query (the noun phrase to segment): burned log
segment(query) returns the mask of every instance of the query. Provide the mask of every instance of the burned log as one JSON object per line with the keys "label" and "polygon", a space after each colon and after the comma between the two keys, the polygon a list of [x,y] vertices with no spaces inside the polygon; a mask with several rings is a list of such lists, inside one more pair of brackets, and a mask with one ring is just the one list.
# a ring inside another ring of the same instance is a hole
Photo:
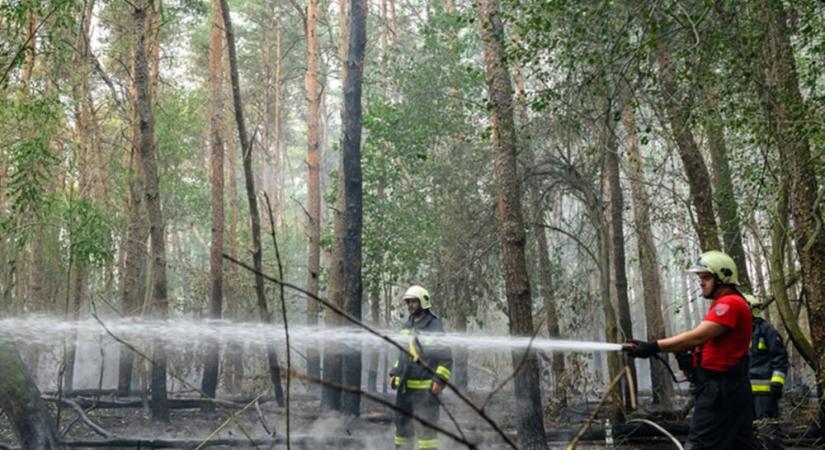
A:
{"label": "burned log", "polygon": [[39,390],[29,374],[18,352],[11,342],[0,339],[0,407],[5,413],[12,424],[16,436],[22,448],[33,450],[49,450],[62,448],[58,437],[56,425],[49,413],[45,403],[41,400]]}

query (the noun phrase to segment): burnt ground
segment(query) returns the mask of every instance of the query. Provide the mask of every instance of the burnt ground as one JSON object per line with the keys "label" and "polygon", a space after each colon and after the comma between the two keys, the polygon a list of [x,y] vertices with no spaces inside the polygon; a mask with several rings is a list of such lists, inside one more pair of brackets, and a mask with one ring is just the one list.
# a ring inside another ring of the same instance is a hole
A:
{"label": "burnt ground", "polygon": [[[168,448],[196,448],[201,444],[210,449],[247,448],[286,448],[285,411],[270,401],[259,402],[258,408],[246,401],[224,402],[215,411],[205,411],[197,407],[203,403],[193,399],[178,401],[168,424],[153,422],[144,402],[137,398],[115,400],[112,396],[91,397],[87,395],[71,398],[87,412],[90,419],[112,435],[108,439],[96,433],[84,423],[77,420],[78,414],[68,406],[61,407],[60,428],[72,448],[110,448],[129,449]],[[362,405],[362,418],[348,419],[321,411],[317,394],[294,393],[291,410],[291,447],[297,449],[392,449],[394,430],[391,410],[366,399]],[[444,402],[469,440],[483,449],[509,448],[494,430],[452,395],[445,395]],[[552,439],[551,449],[564,448],[594,405],[579,404],[546,414],[548,435]],[[667,439],[647,427],[613,424],[615,448],[653,450],[676,448]],[[510,396],[499,395],[489,402],[485,410],[512,439],[516,439],[513,411],[518,407]],[[579,449],[606,448],[603,422],[598,419],[584,437]],[[785,418],[783,429],[798,437],[802,432],[806,411],[795,409],[796,417]],[[7,418],[0,414],[0,442],[19,449]],[[657,420],[684,441],[685,422]],[[461,444],[441,436],[441,449],[466,448]],[[818,448],[808,440],[805,445],[794,445],[794,439],[786,439],[787,448],[809,449]],[[440,424],[451,430],[457,429],[448,416],[442,412]],[[53,414],[58,413],[54,399],[48,403]],[[474,395],[476,404],[482,404],[484,399]],[[390,401],[391,393],[381,396]]]}

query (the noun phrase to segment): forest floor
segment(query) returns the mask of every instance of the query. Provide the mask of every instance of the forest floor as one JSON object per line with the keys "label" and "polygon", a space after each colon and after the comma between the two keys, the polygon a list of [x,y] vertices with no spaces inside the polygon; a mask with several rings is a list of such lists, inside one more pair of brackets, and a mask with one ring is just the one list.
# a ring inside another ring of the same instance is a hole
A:
{"label": "forest floor", "polygon": [[[110,434],[108,438],[94,432],[89,426],[78,419],[78,414],[67,405],[60,409],[60,428],[71,448],[118,448],[122,449],[175,448],[202,448],[217,449],[240,448],[286,448],[284,440],[286,431],[284,410],[271,402],[260,403],[258,409],[252,404],[242,412],[243,403],[220,405],[216,411],[203,411],[196,407],[172,409],[170,422],[165,424],[152,421],[148,411],[136,398],[130,407],[112,407],[112,397],[99,397],[97,407],[92,397],[78,397],[73,399],[87,411],[88,418]],[[318,396],[304,393],[294,395],[291,410],[291,447],[297,449],[357,449],[376,450],[393,448],[394,429],[391,410],[368,400],[362,402],[362,418],[347,419],[320,411]],[[500,436],[455,397],[447,394],[443,399],[470,442],[477,443],[481,449],[504,449],[508,447]],[[548,414],[547,430],[551,440],[550,449],[564,448],[579,428],[586,405],[577,405],[568,409],[577,412]],[[514,417],[516,406],[508,396],[498,395],[485,410],[512,439],[516,440]],[[619,427],[614,426],[615,448],[647,450],[671,449],[675,446],[663,437],[652,435],[627,439]],[[600,420],[591,427],[578,448],[583,450],[604,448],[604,429]],[[19,448],[7,418],[0,414],[0,443]],[[442,449],[461,449],[463,445],[442,436],[440,441]],[[451,431],[456,430],[455,424],[442,411],[440,424]],[[822,447],[790,445],[786,448],[809,449]],[[50,401],[51,412],[56,415],[56,402]],[[803,419],[794,421],[786,418],[787,423],[804,423]],[[391,394],[383,394],[384,399],[391,400]],[[676,435],[683,441],[685,435]],[[685,430],[683,424],[676,427]]]}

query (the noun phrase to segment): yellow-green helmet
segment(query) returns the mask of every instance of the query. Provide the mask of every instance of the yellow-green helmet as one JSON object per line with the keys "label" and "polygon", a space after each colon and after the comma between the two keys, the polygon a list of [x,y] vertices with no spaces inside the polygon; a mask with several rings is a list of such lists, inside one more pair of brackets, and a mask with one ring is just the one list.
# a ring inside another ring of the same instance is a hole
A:
{"label": "yellow-green helmet", "polygon": [[422,309],[431,309],[431,304],[428,291],[422,287],[418,285],[413,285],[407,289],[403,297],[404,300],[411,299],[418,299],[421,305]]}
{"label": "yellow-green helmet", "polygon": [[764,310],[766,306],[760,299],[755,296],[751,294],[744,294],[745,299],[747,300],[750,305],[752,316],[757,317],[762,317]]}
{"label": "yellow-green helmet", "polygon": [[724,252],[713,250],[702,254],[695,265],[688,269],[688,272],[697,273],[712,273],[722,284],[739,285],[736,265],[732,258]]}

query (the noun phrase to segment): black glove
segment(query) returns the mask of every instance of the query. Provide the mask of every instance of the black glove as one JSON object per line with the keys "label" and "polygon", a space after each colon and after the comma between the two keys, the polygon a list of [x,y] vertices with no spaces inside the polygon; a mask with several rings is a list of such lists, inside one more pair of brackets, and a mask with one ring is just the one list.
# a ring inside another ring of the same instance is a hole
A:
{"label": "black glove", "polygon": [[657,341],[650,342],[638,340],[632,340],[628,342],[627,351],[631,357],[638,358],[649,358],[660,351]]}
{"label": "black glove", "polygon": [[771,397],[777,400],[781,398],[783,389],[783,384],[774,382],[770,384],[770,391]]}

